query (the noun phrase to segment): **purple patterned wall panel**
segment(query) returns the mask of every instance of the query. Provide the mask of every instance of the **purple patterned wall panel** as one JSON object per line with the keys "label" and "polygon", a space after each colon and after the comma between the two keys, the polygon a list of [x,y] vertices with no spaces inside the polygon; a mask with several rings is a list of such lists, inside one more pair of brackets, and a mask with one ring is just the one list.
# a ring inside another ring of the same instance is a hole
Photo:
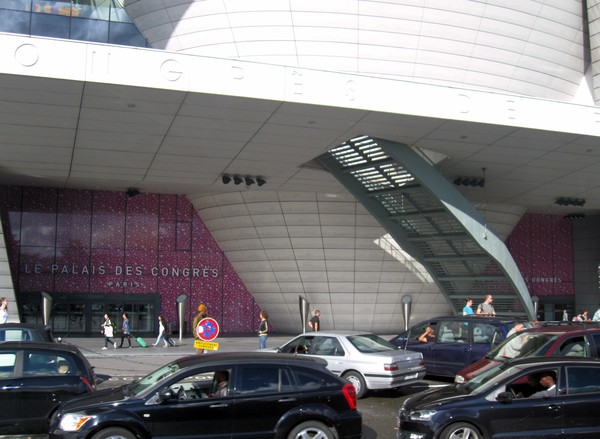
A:
{"label": "purple patterned wall panel", "polygon": [[254,300],[226,259],[185,196],[149,194],[127,197],[124,193],[13,187],[0,187],[2,217],[16,291],[100,294],[104,293],[147,294],[161,294],[162,314],[170,321],[176,320],[176,298],[183,294],[188,295],[188,317],[193,316],[199,303],[206,302],[213,317],[219,321],[223,332],[253,333],[256,325],[254,312],[257,308]]}
{"label": "purple patterned wall panel", "polygon": [[561,216],[525,214],[521,219],[507,240],[507,245],[524,278],[531,295],[545,296],[556,295],[574,295],[573,278],[573,256],[571,223],[566,220]]}

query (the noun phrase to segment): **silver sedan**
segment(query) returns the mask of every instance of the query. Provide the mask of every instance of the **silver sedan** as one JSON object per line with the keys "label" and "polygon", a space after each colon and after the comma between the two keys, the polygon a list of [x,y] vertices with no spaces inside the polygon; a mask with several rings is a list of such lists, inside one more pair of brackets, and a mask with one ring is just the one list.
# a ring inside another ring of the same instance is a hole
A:
{"label": "silver sedan", "polygon": [[354,385],[358,399],[364,396],[368,390],[395,388],[422,380],[426,372],[422,355],[418,352],[401,350],[376,334],[354,331],[336,331],[332,332],[312,332],[299,335],[278,348],[262,350],[286,353],[293,353],[317,356],[327,361],[327,368],[333,373],[346,379]]}

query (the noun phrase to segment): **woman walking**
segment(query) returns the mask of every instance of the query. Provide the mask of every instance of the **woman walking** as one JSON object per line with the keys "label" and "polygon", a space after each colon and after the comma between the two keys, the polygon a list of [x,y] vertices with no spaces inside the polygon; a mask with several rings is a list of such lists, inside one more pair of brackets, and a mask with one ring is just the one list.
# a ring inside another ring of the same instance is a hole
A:
{"label": "woman walking", "polygon": [[104,321],[102,324],[103,332],[105,340],[105,346],[101,349],[107,349],[109,343],[112,344],[115,349],[117,348],[117,344],[112,338],[114,335],[114,328],[112,322],[107,314],[105,312],[104,317]]}
{"label": "woman walking", "polygon": [[153,346],[157,346],[157,345],[162,338],[162,340],[164,344],[163,348],[164,347],[168,347],[168,345],[167,341],[165,337],[165,322],[161,314],[158,316],[159,328],[159,332],[156,340],[153,344]]}
{"label": "woman walking", "polygon": [[123,313],[122,318],[123,316],[123,320],[121,336],[121,342],[119,347],[122,348],[124,343],[124,340],[127,339],[128,341],[129,346],[127,347],[131,348],[131,337],[130,330],[131,330],[129,318],[127,313]]}

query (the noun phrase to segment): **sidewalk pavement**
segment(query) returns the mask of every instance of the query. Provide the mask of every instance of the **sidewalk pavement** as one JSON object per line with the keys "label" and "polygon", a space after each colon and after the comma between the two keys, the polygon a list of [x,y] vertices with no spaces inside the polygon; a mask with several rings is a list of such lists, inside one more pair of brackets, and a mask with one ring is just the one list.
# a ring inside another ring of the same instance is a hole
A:
{"label": "sidewalk pavement", "polygon": [[[177,358],[190,355],[196,355],[193,337],[185,337],[181,339],[174,337],[177,346],[164,348],[162,340],[157,347],[151,346],[155,339],[144,338],[149,346],[143,348],[132,338],[132,348],[128,348],[126,339],[123,348],[114,348],[110,346],[104,351],[104,337],[77,338],[65,337],[63,341],[77,346],[92,365],[98,377],[117,385],[120,380],[129,381],[133,378],[140,377]],[[218,352],[247,351],[258,350],[258,336],[249,335],[232,337],[226,336],[218,337],[212,341],[219,344]],[[278,335],[269,335],[267,342],[267,348],[280,346],[293,337],[293,335]],[[120,337],[115,337],[114,339],[120,346]]]}

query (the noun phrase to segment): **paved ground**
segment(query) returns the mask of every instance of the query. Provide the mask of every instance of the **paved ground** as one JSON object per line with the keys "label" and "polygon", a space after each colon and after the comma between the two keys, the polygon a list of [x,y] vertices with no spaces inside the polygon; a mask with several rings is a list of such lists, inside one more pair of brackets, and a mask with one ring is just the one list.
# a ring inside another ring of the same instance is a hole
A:
{"label": "paved ground", "polygon": [[[181,339],[175,338],[177,346],[164,348],[161,341],[159,347],[152,347],[153,339],[145,339],[149,347],[142,348],[132,339],[132,348],[125,347],[116,349],[111,346],[103,351],[104,340],[101,336],[92,338],[65,338],[64,341],[78,346],[94,367],[97,375],[105,380],[116,382],[142,376],[146,374],[176,358],[189,355],[195,355],[194,339],[190,337]],[[258,337],[253,336],[231,337],[224,336],[214,340],[219,346],[219,352],[258,350]],[[266,347],[275,347],[281,345],[290,339],[292,335],[269,336]],[[121,339],[116,338],[118,346]],[[126,340],[123,346],[127,346]]]}

